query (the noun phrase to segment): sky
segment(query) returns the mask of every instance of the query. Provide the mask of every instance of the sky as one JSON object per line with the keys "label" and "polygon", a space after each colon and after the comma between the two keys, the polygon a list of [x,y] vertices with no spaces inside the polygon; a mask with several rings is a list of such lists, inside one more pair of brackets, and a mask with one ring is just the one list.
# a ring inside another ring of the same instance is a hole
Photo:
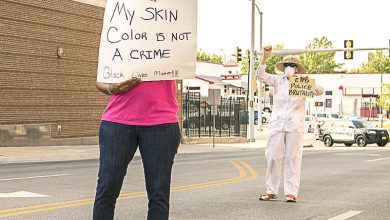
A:
{"label": "sky", "polygon": [[[343,48],[343,40],[354,40],[354,48],[390,47],[390,39],[390,0],[307,0],[257,0],[256,4],[263,13],[262,41],[263,45],[270,45],[283,44],[285,49],[303,49],[316,38],[327,37],[333,44],[333,48]],[[251,0],[198,0],[198,50],[201,49],[208,53],[217,53],[229,60],[237,45],[244,50],[250,48],[251,30]],[[342,52],[336,52],[336,61],[345,63],[347,69],[356,68],[363,62],[367,62],[368,51],[354,51],[354,60],[344,60]],[[254,10],[256,14],[255,35],[255,49],[259,50],[260,35],[258,10]]]}

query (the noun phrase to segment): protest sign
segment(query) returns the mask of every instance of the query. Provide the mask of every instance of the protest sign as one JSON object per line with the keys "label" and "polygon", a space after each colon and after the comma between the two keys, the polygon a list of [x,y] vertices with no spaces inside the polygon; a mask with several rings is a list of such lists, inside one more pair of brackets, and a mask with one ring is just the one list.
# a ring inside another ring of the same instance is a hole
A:
{"label": "protest sign", "polygon": [[289,94],[290,96],[301,97],[313,98],[314,97],[315,81],[314,79],[311,79],[307,77],[291,77],[289,80]]}
{"label": "protest sign", "polygon": [[106,5],[101,36],[97,77],[97,82],[115,83],[127,80],[132,77],[139,77],[143,81],[166,80],[193,78],[195,75],[196,55],[197,19],[197,0],[159,0],[155,1],[139,0],[108,0]]}

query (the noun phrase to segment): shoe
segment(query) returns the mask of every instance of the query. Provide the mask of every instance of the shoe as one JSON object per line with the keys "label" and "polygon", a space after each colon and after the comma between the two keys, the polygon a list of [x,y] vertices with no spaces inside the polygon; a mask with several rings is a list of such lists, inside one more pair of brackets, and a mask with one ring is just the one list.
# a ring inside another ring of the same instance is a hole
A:
{"label": "shoe", "polygon": [[259,200],[265,201],[269,201],[277,198],[275,194],[270,194],[264,193],[266,194],[262,194],[259,198]]}
{"label": "shoe", "polygon": [[286,202],[296,202],[296,197],[293,195],[287,195],[286,198]]}

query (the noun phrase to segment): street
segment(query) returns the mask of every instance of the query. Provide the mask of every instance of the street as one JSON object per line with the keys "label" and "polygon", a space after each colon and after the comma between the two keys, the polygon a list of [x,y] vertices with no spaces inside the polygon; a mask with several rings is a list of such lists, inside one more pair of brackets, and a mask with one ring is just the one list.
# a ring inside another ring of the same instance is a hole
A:
{"label": "street", "polygon": [[[264,148],[230,151],[178,154],[176,158],[173,172],[170,219],[178,220],[193,219],[333,219],[390,219],[390,176],[388,170],[390,166],[390,148],[379,148],[374,145],[363,148],[354,147],[349,148],[340,146],[330,148],[319,147],[305,148],[303,162],[300,194],[297,203],[285,203],[282,185],[277,200],[269,202],[259,201],[257,196],[265,191],[264,180],[265,165]],[[98,160],[84,160],[78,161],[16,164],[0,164],[0,218],[17,220],[21,219],[58,220],[72,219],[83,220],[91,218],[96,182]],[[144,181],[141,160],[137,157],[130,165],[116,209],[116,219],[146,219],[147,201],[144,188]]]}

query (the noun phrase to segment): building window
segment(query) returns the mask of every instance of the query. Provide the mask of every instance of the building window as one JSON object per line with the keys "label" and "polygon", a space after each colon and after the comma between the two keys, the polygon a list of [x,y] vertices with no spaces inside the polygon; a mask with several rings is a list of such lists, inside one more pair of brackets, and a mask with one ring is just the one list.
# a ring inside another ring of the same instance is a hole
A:
{"label": "building window", "polygon": [[200,90],[200,87],[188,87],[188,90]]}
{"label": "building window", "polygon": [[326,99],[326,108],[332,108],[332,99]]}
{"label": "building window", "polygon": [[328,95],[332,95],[332,91],[326,91],[325,94]]}

